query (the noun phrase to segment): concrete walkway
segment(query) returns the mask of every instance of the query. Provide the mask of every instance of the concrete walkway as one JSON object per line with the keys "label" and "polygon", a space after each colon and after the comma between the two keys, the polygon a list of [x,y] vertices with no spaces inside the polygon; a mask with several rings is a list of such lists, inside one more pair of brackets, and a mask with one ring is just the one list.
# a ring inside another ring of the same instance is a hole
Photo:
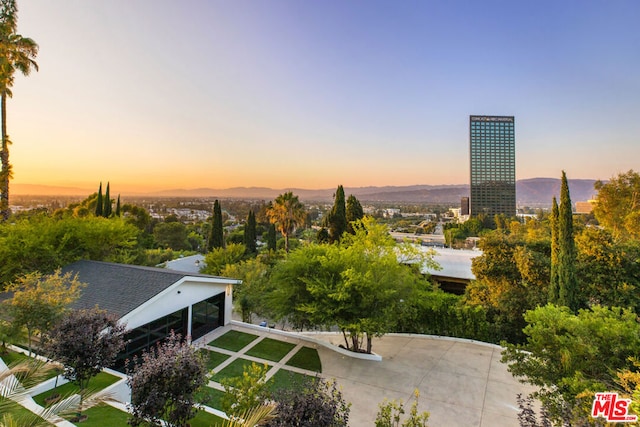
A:
{"label": "concrete walkway", "polygon": [[[293,343],[318,349],[322,365],[322,376],[328,379],[335,378],[343,393],[345,400],[352,404],[349,425],[353,427],[373,427],[379,403],[386,399],[402,399],[405,403],[412,398],[415,389],[420,390],[419,411],[430,411],[429,427],[518,427],[516,397],[519,392],[525,395],[534,390],[514,379],[501,362],[501,348],[495,345],[464,340],[404,334],[391,334],[373,340],[373,351],[382,356],[382,362],[362,360],[343,355],[326,347],[306,341],[303,335],[299,339],[277,335],[267,328],[256,330],[235,325],[217,329],[213,335],[205,338],[207,342],[230,329],[234,329]],[[313,334],[313,338],[339,345],[343,343],[342,334]],[[273,375],[276,370],[275,366],[268,374]]]}

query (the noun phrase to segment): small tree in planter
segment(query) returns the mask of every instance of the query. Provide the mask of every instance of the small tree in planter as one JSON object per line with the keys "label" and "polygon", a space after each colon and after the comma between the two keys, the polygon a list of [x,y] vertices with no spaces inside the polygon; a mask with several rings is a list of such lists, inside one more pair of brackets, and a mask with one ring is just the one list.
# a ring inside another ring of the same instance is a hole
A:
{"label": "small tree in planter", "polygon": [[47,348],[51,356],[64,365],[64,377],[78,385],[83,395],[91,378],[101,372],[103,368],[112,366],[118,354],[124,347],[125,326],[118,323],[117,318],[107,312],[96,307],[89,310],[77,310],[69,312],[62,319],[50,332],[48,336]]}
{"label": "small tree in planter", "polygon": [[129,377],[128,384],[131,389],[131,405],[132,419],[128,422],[135,427],[150,423],[156,426],[162,419],[170,426],[183,426],[196,415],[195,402],[195,394],[207,381],[207,372],[206,363],[203,356],[186,343],[180,341],[180,336],[172,332],[166,340],[151,350],[143,353],[141,358],[133,357],[133,368],[127,370]]}

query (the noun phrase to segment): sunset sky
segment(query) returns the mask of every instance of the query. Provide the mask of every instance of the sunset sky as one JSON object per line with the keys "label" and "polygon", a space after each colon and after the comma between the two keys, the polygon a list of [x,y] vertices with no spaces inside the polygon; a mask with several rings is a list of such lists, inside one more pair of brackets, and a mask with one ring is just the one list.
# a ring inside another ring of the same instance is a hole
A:
{"label": "sunset sky", "polygon": [[278,188],[321,188],[365,186],[469,183],[468,124],[470,114],[515,115],[517,178],[559,177],[564,168],[569,178],[606,179],[628,169],[640,170],[640,1],[522,1],[209,0],[19,0],[19,33],[32,38],[40,45],[39,72],[17,77],[8,106],[8,132],[14,142],[11,153],[15,184],[39,184],[93,188],[108,180],[117,192],[183,188],[255,186]]}

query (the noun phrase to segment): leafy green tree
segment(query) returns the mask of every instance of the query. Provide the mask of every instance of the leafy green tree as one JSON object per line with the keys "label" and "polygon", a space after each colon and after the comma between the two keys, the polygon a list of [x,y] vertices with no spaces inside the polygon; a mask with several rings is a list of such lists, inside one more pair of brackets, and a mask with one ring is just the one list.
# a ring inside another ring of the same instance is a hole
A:
{"label": "leafy green tree", "polygon": [[111,367],[114,363],[119,352],[124,349],[125,343],[124,337],[125,331],[125,325],[119,324],[116,316],[96,307],[89,310],[74,310],[66,313],[48,334],[47,347],[49,354],[56,360],[64,365],[64,377],[76,383],[82,392],[86,391],[91,378],[99,373],[105,368]]}
{"label": "leafy green tree", "polygon": [[95,209],[95,215],[99,217],[103,216],[104,209],[104,205],[102,193],[102,184],[100,181],[99,189],[97,195],[97,199]]}
{"label": "leafy green tree", "polygon": [[24,338],[23,332],[25,330],[18,324],[9,320],[9,309],[10,307],[8,303],[0,303],[0,357],[7,352],[7,344],[15,343]]}
{"label": "leafy green tree", "polygon": [[0,170],[0,219],[6,220],[11,214],[9,206],[9,181],[12,176],[9,160],[9,147],[11,143],[7,131],[7,98],[12,96],[15,72],[19,71],[25,76],[29,75],[32,69],[38,70],[38,66],[35,61],[38,51],[38,45],[31,39],[17,34],[17,5],[15,0],[1,0],[0,5],[0,95],[1,125]]}
{"label": "leafy green tree", "polygon": [[63,274],[58,270],[52,274],[44,276],[37,272],[26,274],[8,285],[7,291],[13,292],[13,296],[9,301],[9,314],[14,325],[23,327],[27,330],[29,355],[32,350],[32,340],[35,334],[41,334],[50,330],[54,324],[64,313],[68,305],[79,298],[81,289],[85,285],[69,273]]}
{"label": "leafy green tree", "polygon": [[287,192],[278,196],[274,201],[271,206],[267,208],[267,215],[270,222],[276,226],[285,239],[285,251],[289,253],[289,236],[301,225],[305,223],[306,213],[304,205],[299,200],[292,192]]}
{"label": "leafy green tree", "polygon": [[270,290],[266,297],[270,310],[276,319],[280,320],[285,319],[297,329],[301,330],[317,324],[321,325],[331,323],[334,319],[328,319],[324,322],[316,320],[305,307],[313,301],[313,297],[309,291],[307,284],[313,281],[323,282],[330,281],[332,277],[339,276],[342,266],[330,264],[326,256],[331,249],[326,245],[311,244],[294,250],[288,255],[286,260],[282,261],[274,266],[269,282]]}
{"label": "leafy green tree", "polygon": [[483,236],[479,243],[482,254],[472,260],[472,271],[477,279],[469,284],[465,291],[465,304],[483,307],[487,313],[487,319],[495,329],[496,337],[513,343],[522,341],[524,337],[522,330],[526,324],[523,317],[525,311],[546,303],[548,295],[548,286],[550,262],[549,245],[548,240],[525,239],[515,234],[506,234],[499,229]]}
{"label": "leafy green tree", "polygon": [[640,239],[640,175],[632,170],[627,171],[629,172],[622,173],[606,182],[598,181],[595,184],[595,188],[598,192],[594,209],[594,213],[599,223],[610,231],[615,239],[627,238]]}
{"label": "leafy green tree", "polygon": [[202,273],[215,275],[219,275],[227,265],[235,264],[243,260],[246,250],[244,245],[242,244],[231,243],[224,248],[216,248],[207,254],[205,256],[205,266],[201,271]]}
{"label": "leafy green tree", "polygon": [[558,216],[558,260],[557,269],[559,304],[567,306],[575,313],[581,305],[577,279],[576,274],[576,253],[573,228],[573,218],[572,207],[566,175],[564,170],[562,174],[560,202]]}
{"label": "leafy green tree", "polygon": [[231,277],[242,280],[242,284],[234,285],[233,292],[233,300],[236,310],[240,312],[242,317],[243,322],[252,323],[252,313],[265,312],[263,300],[270,269],[269,265],[263,262],[261,257],[257,257],[241,262],[227,264],[220,273],[223,277]]}
{"label": "leafy green tree", "polygon": [[120,194],[118,194],[116,205],[116,209],[115,214],[116,217],[120,217],[121,215],[121,207]]}
{"label": "leafy green tree", "polygon": [[181,342],[180,336],[172,333],[165,340],[156,347],[144,352],[141,358],[134,357],[134,368],[128,371],[129,378],[127,382],[131,390],[131,401],[132,417],[129,422],[133,427],[150,424],[158,425],[162,419],[171,427],[183,426],[196,415],[195,400],[196,394],[201,387],[207,383],[207,370],[204,356],[185,342]]}
{"label": "leafy green tree", "polygon": [[257,252],[257,243],[256,220],[255,215],[251,209],[249,212],[244,230],[244,243],[248,254],[253,254]]}
{"label": "leafy green tree", "polygon": [[342,235],[347,229],[347,219],[345,197],[343,186],[339,185],[335,193],[333,206],[326,218],[326,225],[329,230],[330,242],[340,241]]}
{"label": "leafy green tree", "polygon": [[586,227],[576,237],[577,261],[577,275],[580,279],[581,292],[589,303],[607,306],[632,307],[636,313],[640,312],[640,295],[638,291],[640,287],[640,264],[636,261],[640,260],[640,243],[632,240],[625,240],[615,239],[609,230],[592,227]]}
{"label": "leafy green tree", "polygon": [[177,251],[190,249],[191,247],[187,238],[187,228],[182,222],[163,222],[156,225],[153,232],[154,237],[158,245],[163,248],[170,248]]}
{"label": "leafy green tree", "polygon": [[409,245],[397,245],[384,225],[376,223],[373,219],[366,217],[355,225],[356,235],[345,235],[340,245],[309,244],[290,253],[287,259],[274,267],[270,281],[273,288],[270,299],[277,317],[293,319],[297,326],[315,325],[336,326],[343,332],[346,346],[352,350],[371,352],[372,339],[394,329],[397,321],[396,312],[401,301],[411,298],[415,290],[424,285],[419,270],[400,263],[399,258],[404,262],[431,263],[429,259],[422,258],[417,249]]}
{"label": "leafy green tree", "polygon": [[[632,357],[640,353],[640,325],[634,312],[626,309],[594,306],[590,309],[583,309],[574,315],[569,308],[548,305],[526,312],[525,317],[527,324],[524,330],[528,340],[522,345],[507,345],[502,361],[509,364],[509,369],[513,375],[538,388],[534,396],[539,398],[554,420],[559,421],[569,413],[569,419],[587,419],[595,391],[609,390],[615,386],[617,370],[633,369]],[[582,401],[580,396],[587,396]]]}
{"label": "leafy green tree", "polygon": [[211,232],[209,238],[208,250],[211,251],[217,248],[224,248],[224,235],[222,215],[221,208],[219,201],[216,199],[214,202],[212,225]]}
{"label": "leafy green tree", "polygon": [[358,199],[354,195],[350,195],[347,199],[346,204],[346,209],[347,231],[352,234],[355,234],[352,223],[361,219],[364,217],[364,211]]}

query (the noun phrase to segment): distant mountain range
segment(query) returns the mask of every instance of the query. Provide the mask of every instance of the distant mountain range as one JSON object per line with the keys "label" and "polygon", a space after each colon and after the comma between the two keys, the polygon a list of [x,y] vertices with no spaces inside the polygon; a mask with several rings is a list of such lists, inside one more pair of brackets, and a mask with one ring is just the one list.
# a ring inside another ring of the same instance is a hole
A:
{"label": "distant mountain range", "polygon": [[[469,197],[469,185],[427,185],[368,187],[345,187],[346,195],[353,194],[362,202],[419,203],[444,204],[459,204],[462,197]],[[270,200],[287,191],[291,191],[305,201],[331,202],[336,188],[315,190],[291,188],[283,189],[274,189],[263,187],[237,187],[225,189],[200,188],[196,189],[175,189],[142,194],[127,193],[122,196],[176,197],[193,198],[229,198]],[[534,178],[517,181],[516,186],[517,205],[522,206],[541,207],[550,206],[553,195],[559,198],[560,186],[560,179],[550,178]],[[62,196],[87,195],[95,191],[77,188],[21,184],[13,184],[12,193],[18,195],[55,195]],[[572,201],[587,201],[595,196],[594,184],[596,180],[579,180],[568,180]]]}

